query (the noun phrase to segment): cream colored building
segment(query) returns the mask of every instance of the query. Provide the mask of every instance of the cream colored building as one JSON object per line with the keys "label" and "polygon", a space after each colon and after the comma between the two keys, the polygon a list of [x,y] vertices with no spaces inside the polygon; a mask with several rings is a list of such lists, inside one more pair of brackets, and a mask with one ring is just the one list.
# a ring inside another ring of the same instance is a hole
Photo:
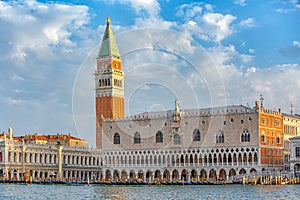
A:
{"label": "cream colored building", "polygon": [[290,141],[289,139],[293,137],[298,136],[300,135],[300,116],[296,114],[283,114],[283,126],[284,144],[284,170],[288,172],[294,168],[290,168]]}
{"label": "cream colored building", "polygon": [[[102,164],[101,157],[101,150],[88,148],[87,146],[83,146],[63,145],[64,143],[52,143],[55,137],[57,141],[57,135],[52,136],[50,135],[46,137],[44,136],[38,137],[36,133],[33,137],[26,136],[22,137],[14,137],[12,133],[12,129],[9,129],[8,133],[2,133],[0,136],[0,179],[9,180],[25,180],[26,175],[30,174],[34,180],[57,180],[76,181],[99,180],[101,179]],[[19,138],[32,138],[29,140],[22,140]],[[70,137],[72,141],[82,139],[74,139],[74,137]],[[50,139],[48,140],[41,139],[44,137]],[[33,140],[34,136],[37,140]],[[70,144],[67,141],[65,144]]]}

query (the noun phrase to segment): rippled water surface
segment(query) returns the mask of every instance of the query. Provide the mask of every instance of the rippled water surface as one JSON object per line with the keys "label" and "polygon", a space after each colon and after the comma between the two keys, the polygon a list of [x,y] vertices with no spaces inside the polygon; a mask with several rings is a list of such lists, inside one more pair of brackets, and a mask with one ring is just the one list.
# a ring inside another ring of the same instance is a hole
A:
{"label": "rippled water surface", "polygon": [[154,200],[159,199],[219,199],[217,200],[226,199],[292,199],[290,200],[300,199],[300,185],[268,186],[263,186],[259,185],[255,186],[250,185],[246,186],[240,185],[208,185],[174,186],[99,186],[95,185],[91,186],[78,186],[56,185],[27,185],[5,184],[0,184],[0,199],[49,199],[107,199],[120,200],[133,199],[137,200],[144,199]]}

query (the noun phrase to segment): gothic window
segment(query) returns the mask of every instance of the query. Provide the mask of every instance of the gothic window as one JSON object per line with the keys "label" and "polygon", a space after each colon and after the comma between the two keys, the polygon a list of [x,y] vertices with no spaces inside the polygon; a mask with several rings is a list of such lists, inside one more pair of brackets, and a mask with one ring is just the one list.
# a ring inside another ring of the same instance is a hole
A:
{"label": "gothic window", "polygon": [[265,137],[265,132],[263,130],[261,133],[261,142],[265,142],[266,138]]}
{"label": "gothic window", "polygon": [[250,134],[249,130],[245,129],[245,131],[244,129],[241,135],[241,142],[250,142]]}
{"label": "gothic window", "polygon": [[224,143],[224,133],[221,131],[219,131],[216,136],[216,143]]}
{"label": "gothic window", "polygon": [[196,128],[193,132],[193,141],[200,141],[201,139],[200,135],[200,131],[197,129]]}
{"label": "gothic window", "polygon": [[295,149],[296,157],[299,157],[300,155],[300,147],[296,147]]}
{"label": "gothic window", "polygon": [[114,144],[120,144],[120,136],[117,132],[116,134],[115,132],[113,140]]}
{"label": "gothic window", "polygon": [[138,132],[137,131],[134,135],[134,144],[140,144],[141,142],[140,133]]}
{"label": "gothic window", "polygon": [[162,143],[163,141],[163,135],[161,131],[158,131],[156,134],[156,143]]}
{"label": "gothic window", "polygon": [[174,137],[174,144],[177,145],[181,144],[180,134],[179,136],[179,134],[175,134]]}

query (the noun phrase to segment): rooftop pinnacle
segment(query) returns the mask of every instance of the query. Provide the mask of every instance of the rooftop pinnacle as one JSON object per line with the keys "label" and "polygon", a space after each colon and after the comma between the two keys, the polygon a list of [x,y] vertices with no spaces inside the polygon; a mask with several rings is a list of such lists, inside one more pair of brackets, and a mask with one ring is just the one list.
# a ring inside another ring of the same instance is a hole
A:
{"label": "rooftop pinnacle", "polygon": [[121,58],[115,38],[110,26],[110,19],[108,16],[106,19],[107,24],[106,27],[102,40],[98,55],[99,58],[108,57],[110,57]]}

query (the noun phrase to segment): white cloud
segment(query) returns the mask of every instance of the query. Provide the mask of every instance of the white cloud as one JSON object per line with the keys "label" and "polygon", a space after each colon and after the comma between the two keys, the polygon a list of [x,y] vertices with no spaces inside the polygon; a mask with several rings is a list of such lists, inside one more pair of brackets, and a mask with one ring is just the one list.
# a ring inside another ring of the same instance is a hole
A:
{"label": "white cloud", "polygon": [[23,81],[24,79],[24,78],[18,75],[13,75],[12,80],[15,81]]}
{"label": "white cloud", "polygon": [[295,40],[294,42],[293,40],[293,45],[300,48],[300,42]]}
{"label": "white cloud", "polygon": [[299,8],[300,10],[300,4],[298,0],[292,0],[288,1],[278,1],[284,5],[284,8],[279,8],[274,11],[285,14],[286,13],[298,11]]}
{"label": "white cloud", "polygon": [[191,20],[191,21],[188,22],[189,25],[193,26],[197,24],[196,22]]}
{"label": "white cloud", "polygon": [[23,100],[18,99],[14,99],[10,97],[9,96],[6,100],[6,104],[11,105],[24,105],[25,103],[25,101]]}
{"label": "white cloud", "polygon": [[205,7],[207,11],[213,12],[213,6],[210,4],[205,4]]}
{"label": "white cloud", "polygon": [[247,51],[250,51],[248,52],[252,54],[255,53],[255,50],[251,48]]}
{"label": "white cloud", "polygon": [[232,15],[228,14],[224,15],[220,13],[216,13],[212,12],[212,7],[210,4],[206,4],[195,2],[196,3],[186,4],[182,5],[178,10],[176,14],[184,19],[184,25],[178,25],[180,30],[189,34],[194,35],[199,38],[203,40],[208,40],[213,41],[218,43],[233,33],[233,27],[231,27],[232,22],[237,18]]}
{"label": "white cloud", "polygon": [[242,60],[242,62],[246,63],[252,60],[254,56],[245,54],[241,54],[240,57]]}
{"label": "white cloud", "polygon": [[[238,65],[234,64],[234,60],[238,57],[243,59],[243,54],[238,53],[233,46],[224,47],[220,46],[208,50],[209,54],[212,58],[221,75],[224,85],[226,93],[226,102],[238,101],[240,103],[240,98],[244,100],[241,103],[253,105],[255,100],[259,98],[258,94],[263,94],[265,101],[265,106],[270,109],[277,108],[275,109],[282,108],[283,112],[288,112],[290,100],[294,101],[300,98],[300,94],[294,92],[300,90],[300,81],[298,78],[300,75],[300,68],[299,64],[287,64],[271,66],[267,68],[251,67],[238,67]],[[294,104],[300,106],[300,101]],[[284,94],[285,98],[281,98]]]}
{"label": "white cloud", "polygon": [[247,5],[246,0],[234,0],[233,3],[241,6],[246,6]]}
{"label": "white cloud", "polygon": [[253,18],[248,18],[244,20],[243,19],[240,23],[240,26],[247,27],[254,27],[255,25],[255,19]]}
{"label": "white cloud", "polygon": [[205,28],[207,28],[207,32],[208,34],[212,34],[213,39],[217,42],[219,42],[228,36],[232,34],[233,31],[231,27],[230,29],[230,25],[236,18],[236,17],[229,14],[223,15],[219,13],[208,13],[202,16],[205,23]]}
{"label": "white cloud", "polygon": [[176,14],[177,16],[184,17],[186,19],[190,19],[198,16],[202,14],[203,12],[203,7],[202,9],[203,3],[197,2],[195,2],[190,4],[185,4],[181,5]]}

